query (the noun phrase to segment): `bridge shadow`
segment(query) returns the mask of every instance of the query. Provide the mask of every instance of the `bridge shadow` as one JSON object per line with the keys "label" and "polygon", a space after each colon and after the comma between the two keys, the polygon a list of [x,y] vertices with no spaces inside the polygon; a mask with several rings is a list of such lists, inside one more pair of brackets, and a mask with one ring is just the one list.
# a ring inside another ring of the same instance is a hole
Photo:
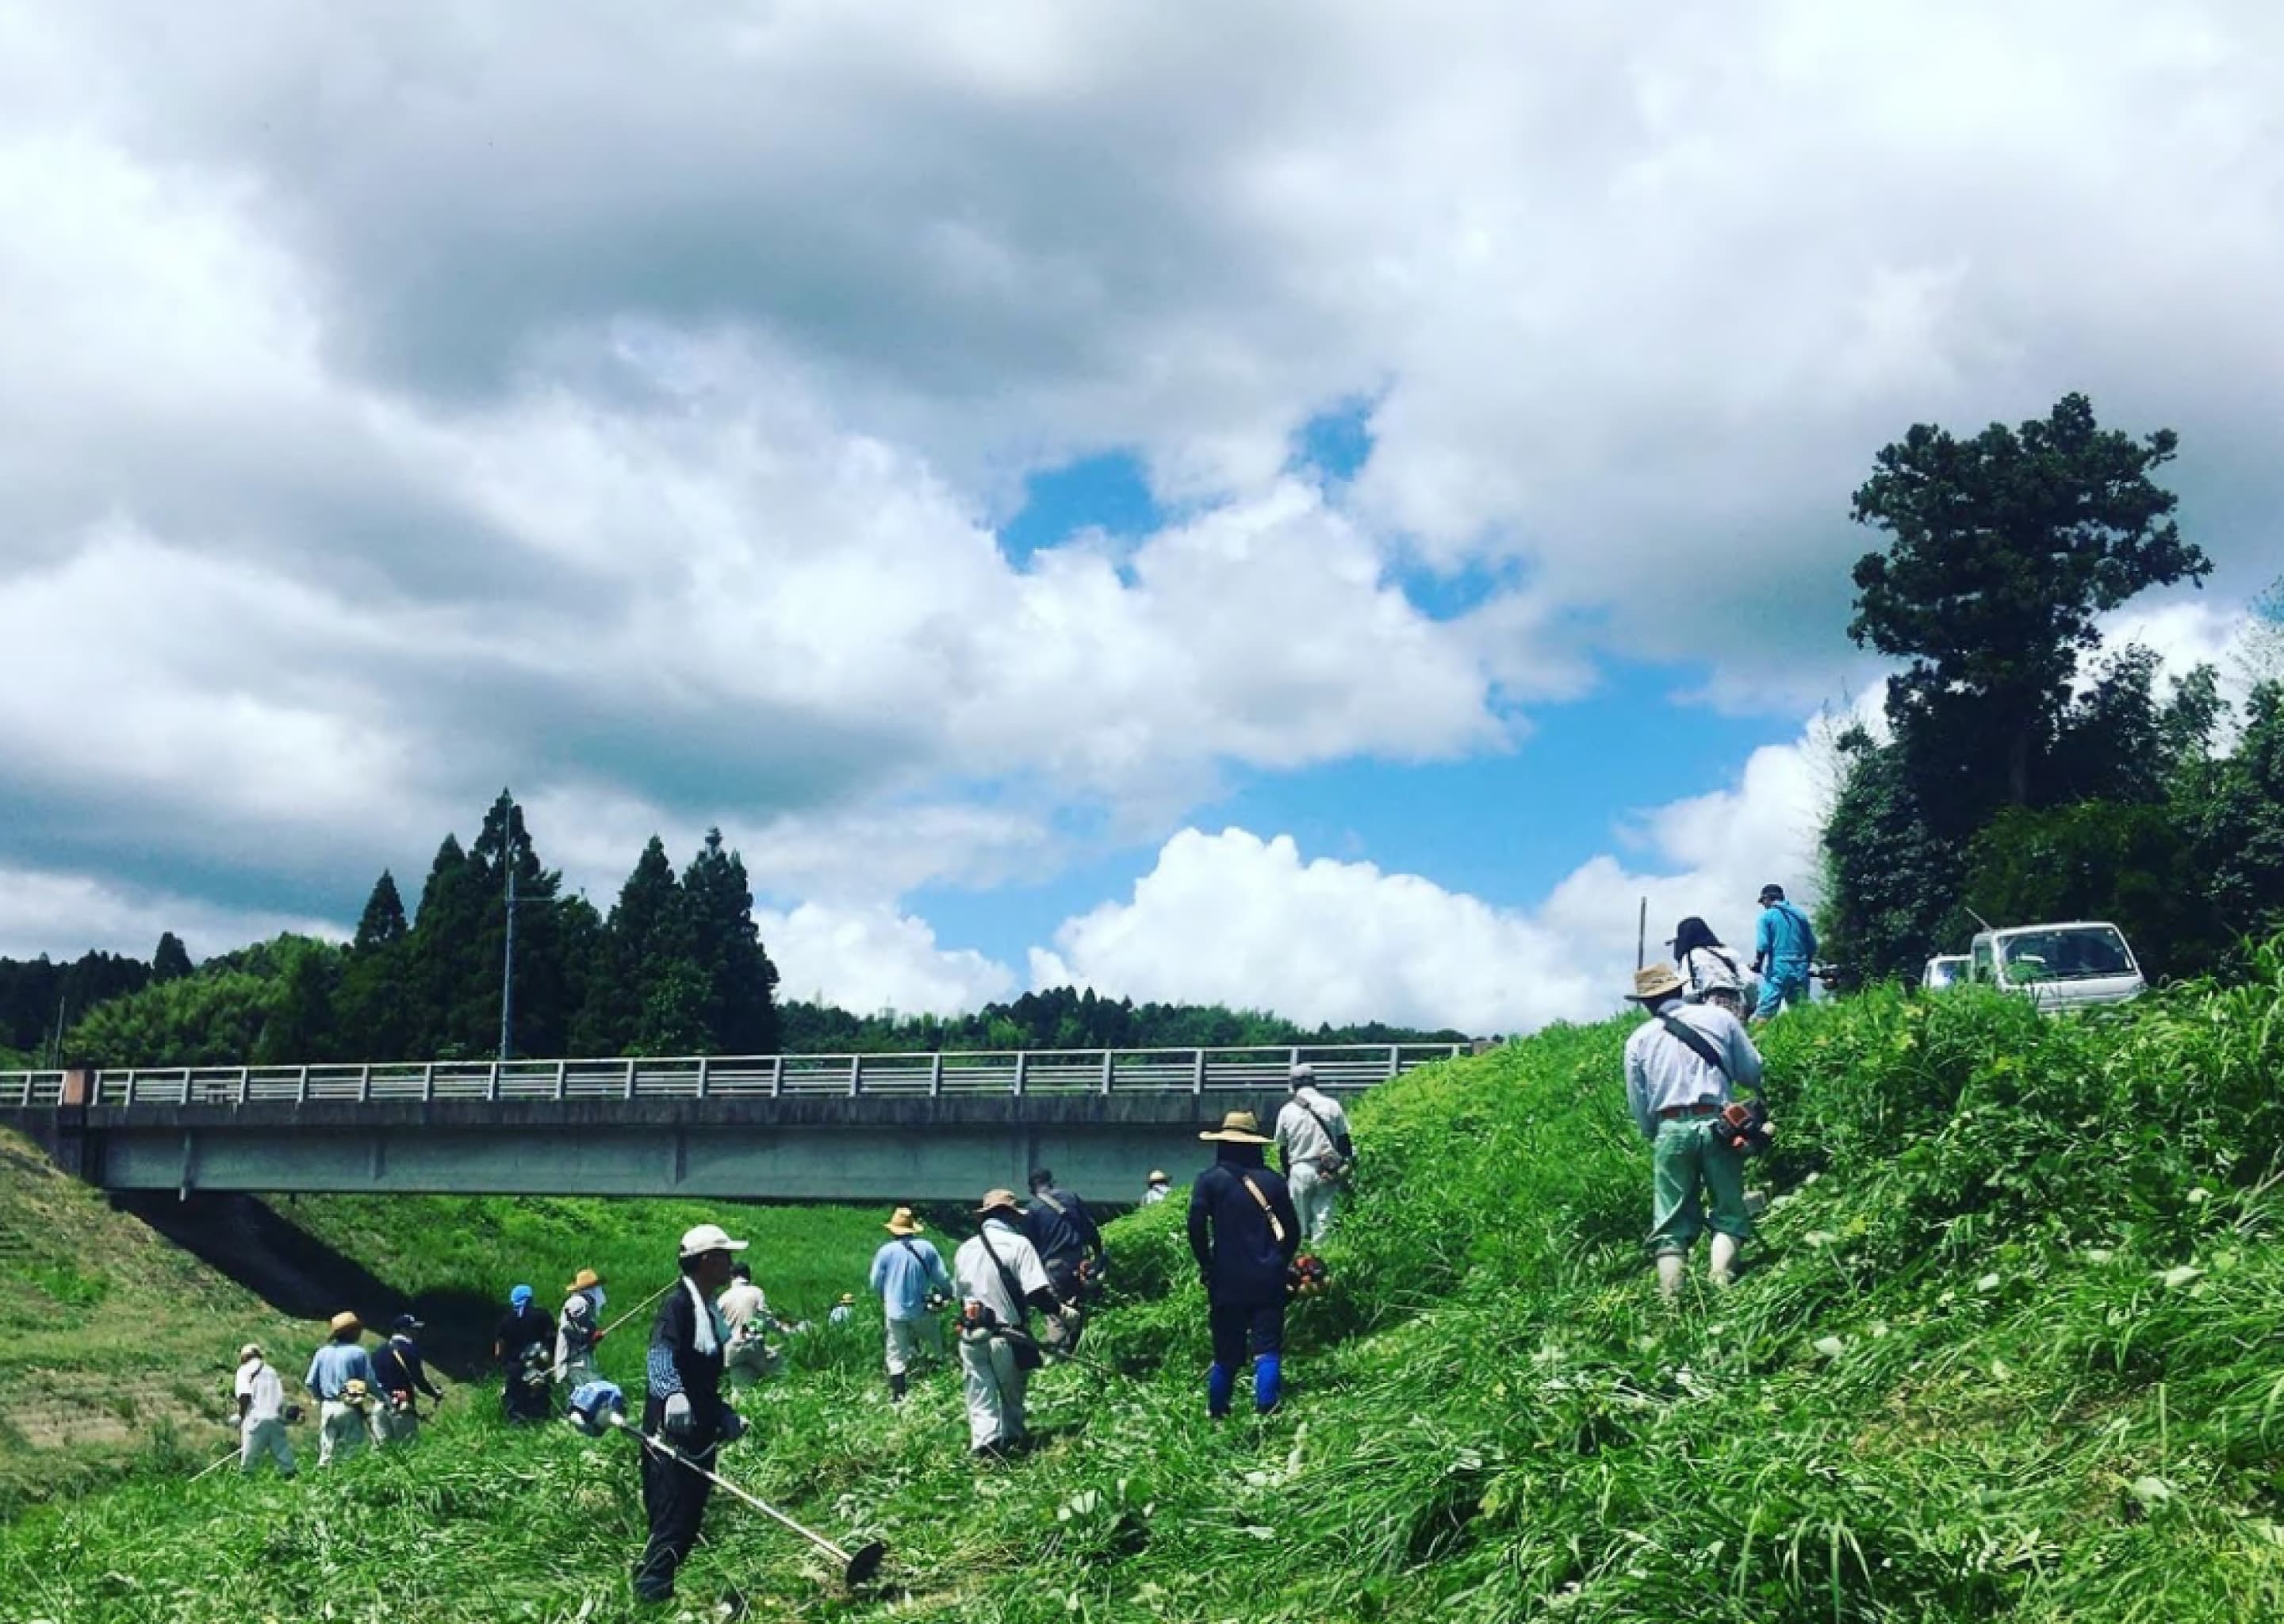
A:
{"label": "bridge shadow", "polygon": [[345,1309],[356,1313],[369,1329],[384,1336],[393,1317],[407,1311],[426,1323],[419,1345],[428,1362],[456,1380],[478,1379],[490,1373],[491,1333],[501,1311],[498,1303],[477,1293],[449,1291],[408,1294],[379,1277],[360,1262],[301,1230],[260,1198],[244,1194],[194,1191],[184,1200],[169,1191],[116,1191],[111,1204],[290,1317],[321,1322]]}

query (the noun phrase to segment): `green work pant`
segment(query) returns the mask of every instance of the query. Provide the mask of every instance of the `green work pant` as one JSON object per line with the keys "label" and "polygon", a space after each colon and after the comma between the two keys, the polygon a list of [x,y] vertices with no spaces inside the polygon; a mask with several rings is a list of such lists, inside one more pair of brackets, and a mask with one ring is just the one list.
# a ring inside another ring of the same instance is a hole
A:
{"label": "green work pant", "polygon": [[1661,1121],[1653,1151],[1654,1184],[1653,1225],[1647,1244],[1654,1257],[1683,1253],[1708,1226],[1706,1206],[1709,1197],[1711,1230],[1743,1240],[1751,1238],[1751,1222],[1745,1201],[1742,1157],[1710,1137],[1711,1119],[1678,1119]]}

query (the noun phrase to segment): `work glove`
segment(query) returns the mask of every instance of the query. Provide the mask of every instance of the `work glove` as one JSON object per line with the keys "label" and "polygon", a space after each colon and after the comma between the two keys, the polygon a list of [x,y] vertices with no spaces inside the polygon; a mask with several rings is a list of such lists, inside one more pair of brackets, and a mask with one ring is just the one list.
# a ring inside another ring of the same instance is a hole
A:
{"label": "work glove", "polygon": [[1075,1328],[1082,1319],[1082,1311],[1076,1304],[1066,1302],[1060,1305],[1056,1311],[1057,1319],[1067,1327]]}
{"label": "work glove", "polygon": [[667,1399],[663,1413],[663,1428],[670,1435],[677,1438],[687,1437],[693,1428],[693,1418],[689,1400],[685,1394],[675,1393]]}
{"label": "work glove", "polygon": [[732,1409],[724,1409],[719,1424],[720,1442],[727,1443],[737,1442],[747,1432],[747,1424],[743,1417]]}
{"label": "work glove", "polygon": [[608,1333],[606,1330],[598,1329],[592,1333],[591,1339],[591,1346],[599,1346],[600,1342],[605,1339]]}

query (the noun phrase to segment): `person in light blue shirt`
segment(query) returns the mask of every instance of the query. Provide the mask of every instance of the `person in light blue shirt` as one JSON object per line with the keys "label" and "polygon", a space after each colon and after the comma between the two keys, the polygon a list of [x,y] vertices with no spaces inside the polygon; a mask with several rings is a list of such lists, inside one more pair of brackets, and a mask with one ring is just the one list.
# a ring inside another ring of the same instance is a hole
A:
{"label": "person in light blue shirt", "polygon": [[1784,1009],[1805,1004],[1810,1000],[1811,967],[1819,948],[1815,933],[1807,917],[1786,899],[1782,886],[1772,884],[1763,886],[1759,899],[1763,910],[1756,925],[1754,969],[1763,976],[1755,1021],[1766,1020]]}
{"label": "person in light blue shirt", "polygon": [[949,1300],[952,1278],[934,1244],[920,1238],[925,1228],[909,1207],[898,1207],[885,1226],[892,1238],[877,1251],[870,1273],[870,1289],[883,1298],[887,1368],[893,1401],[901,1401],[905,1395],[909,1371],[924,1356],[939,1361],[944,1357],[940,1323],[929,1302]]}
{"label": "person in light blue shirt", "polygon": [[360,1448],[368,1432],[376,1449],[385,1440],[378,1403],[379,1381],[362,1341],[363,1327],[356,1314],[344,1312],[332,1318],[329,1340],[316,1351],[305,1378],[305,1387],[320,1403],[320,1468],[330,1465],[337,1454],[348,1455]]}

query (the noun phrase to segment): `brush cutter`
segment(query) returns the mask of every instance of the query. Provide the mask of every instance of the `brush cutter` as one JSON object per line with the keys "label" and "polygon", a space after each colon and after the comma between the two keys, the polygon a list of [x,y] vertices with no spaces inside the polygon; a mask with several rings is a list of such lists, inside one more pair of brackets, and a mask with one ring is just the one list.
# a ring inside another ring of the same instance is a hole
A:
{"label": "brush cutter", "polygon": [[853,1554],[678,1450],[665,1441],[645,1433],[626,1417],[623,1395],[614,1384],[598,1382],[583,1386],[572,1396],[570,1424],[587,1436],[598,1436],[606,1430],[624,1431],[646,1450],[692,1472],[796,1534],[842,1565],[845,1585],[853,1589],[874,1577],[888,1553],[884,1542],[869,1542]]}
{"label": "brush cutter", "polygon": [[223,1466],[239,1460],[241,1455],[241,1448],[234,1447],[230,1452],[202,1468],[190,1478],[190,1483],[196,1483]]}

